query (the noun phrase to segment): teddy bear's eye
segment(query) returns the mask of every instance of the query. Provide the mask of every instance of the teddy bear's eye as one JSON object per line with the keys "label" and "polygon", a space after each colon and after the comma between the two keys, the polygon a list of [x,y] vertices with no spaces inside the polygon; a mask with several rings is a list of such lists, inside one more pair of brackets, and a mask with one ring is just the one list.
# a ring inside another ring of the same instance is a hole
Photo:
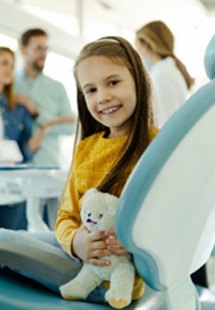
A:
{"label": "teddy bear's eye", "polygon": [[103,216],[103,214],[99,214],[99,218],[100,220]]}
{"label": "teddy bear's eye", "polygon": [[91,215],[91,213],[86,214],[90,217]]}

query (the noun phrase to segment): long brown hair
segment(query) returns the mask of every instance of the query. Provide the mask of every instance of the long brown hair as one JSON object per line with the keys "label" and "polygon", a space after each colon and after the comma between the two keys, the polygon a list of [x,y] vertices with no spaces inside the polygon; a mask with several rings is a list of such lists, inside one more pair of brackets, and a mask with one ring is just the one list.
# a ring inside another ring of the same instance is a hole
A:
{"label": "long brown hair", "polygon": [[[12,82],[4,87],[4,92],[6,96],[7,100],[7,107],[11,110],[15,108],[14,96],[13,89],[14,88],[13,81]],[[3,53],[9,53],[13,58],[13,59],[15,58],[14,53],[10,48],[6,47],[0,46],[0,58]]]}
{"label": "long brown hair", "polygon": [[164,22],[160,21],[153,21],[143,26],[138,30],[136,32],[136,37],[140,43],[144,44],[144,43],[148,45],[150,49],[162,58],[171,57],[175,60],[176,65],[181,72],[186,82],[188,89],[194,84],[194,79],[190,75],[187,70],[185,66],[174,54],[174,37],[172,32]]}
{"label": "long brown hair", "polygon": [[138,159],[148,145],[150,140],[150,129],[154,124],[154,118],[151,106],[151,88],[150,79],[146,71],[138,54],[128,41],[120,37],[112,36],[105,37],[86,45],[81,51],[74,66],[74,73],[77,84],[77,89],[79,120],[79,124],[81,140],[97,132],[102,131],[108,132],[110,130],[95,120],[88,111],[83,93],[79,85],[78,76],[78,67],[81,61],[91,56],[103,56],[111,58],[113,61],[118,63],[127,67],[133,77],[135,84],[137,101],[135,110],[132,116],[133,120],[133,125],[126,144],[118,161],[108,175],[104,179],[98,188],[103,191],[108,191],[113,185],[116,180],[119,180],[120,174],[128,165],[134,154]]}

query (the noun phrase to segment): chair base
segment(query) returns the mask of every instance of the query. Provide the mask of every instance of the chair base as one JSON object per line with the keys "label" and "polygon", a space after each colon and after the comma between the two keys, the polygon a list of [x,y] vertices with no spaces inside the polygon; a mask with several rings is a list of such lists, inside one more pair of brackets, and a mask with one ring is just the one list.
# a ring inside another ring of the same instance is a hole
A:
{"label": "chair base", "polygon": [[[0,309],[15,310],[36,310],[40,309],[65,310],[106,310],[114,309],[105,304],[99,304],[83,302],[76,302],[63,300],[60,295],[48,289],[34,281],[24,277],[6,268],[0,270]],[[138,301],[132,303],[126,310],[142,309],[147,310],[167,310],[169,306],[165,303],[164,296],[160,293],[154,291],[147,286],[144,296]],[[215,310],[215,296],[206,289],[198,288],[198,292],[200,296],[201,305],[200,309],[205,310]]]}
{"label": "chair base", "polygon": [[[65,310],[72,310],[70,309],[79,310],[109,310],[114,309],[106,304],[99,304],[83,302],[76,302],[64,300],[60,295],[52,291],[32,280],[24,277],[6,268],[0,270],[0,309],[15,310],[36,310],[40,309]],[[162,310],[166,310],[166,307],[164,305],[164,300],[161,293],[156,292],[152,291],[148,286],[143,297],[139,300],[132,303],[126,310],[130,310],[139,309],[144,305],[144,310]]]}

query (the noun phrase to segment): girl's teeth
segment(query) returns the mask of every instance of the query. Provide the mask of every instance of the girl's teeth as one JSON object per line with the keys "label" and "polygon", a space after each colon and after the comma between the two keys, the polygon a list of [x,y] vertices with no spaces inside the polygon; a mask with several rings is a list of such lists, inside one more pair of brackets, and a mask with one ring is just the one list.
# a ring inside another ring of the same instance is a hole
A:
{"label": "girl's teeth", "polygon": [[117,108],[119,107],[115,107],[105,110],[103,110],[102,113],[105,114],[111,113],[119,109]]}

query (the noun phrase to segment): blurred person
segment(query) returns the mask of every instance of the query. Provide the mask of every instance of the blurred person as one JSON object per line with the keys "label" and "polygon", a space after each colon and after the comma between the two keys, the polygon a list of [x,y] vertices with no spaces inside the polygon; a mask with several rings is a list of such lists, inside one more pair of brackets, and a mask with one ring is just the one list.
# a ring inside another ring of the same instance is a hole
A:
{"label": "blurred person", "polygon": [[[74,118],[72,114],[71,107],[67,94],[63,85],[59,82],[45,75],[43,71],[48,50],[48,36],[47,32],[39,28],[27,29],[21,36],[20,41],[20,49],[23,59],[23,69],[16,75],[15,84],[16,98],[25,105],[28,109],[35,117],[33,125],[33,130],[40,128],[44,129],[45,133],[40,148],[33,158],[32,163],[35,166],[43,166],[60,167],[60,148],[59,137],[62,135],[73,135]],[[56,198],[45,199],[37,209],[32,210],[28,209],[28,222],[31,223],[31,217],[38,216],[44,217],[48,223],[49,227],[53,228],[55,221],[56,214],[58,206],[58,202]],[[43,206],[49,206],[46,208]],[[33,227],[29,229],[35,229]]]}
{"label": "blurred person", "polygon": [[[172,32],[164,22],[160,21],[152,21],[142,26],[136,33],[136,37],[135,44],[138,51],[151,76],[153,82],[156,99],[155,97],[154,107],[159,127],[162,127],[168,119],[185,101],[194,83],[194,79],[191,77],[183,63],[174,55],[174,37]],[[194,283],[207,287],[208,285],[206,270],[205,264],[191,276]]]}
{"label": "blurred person", "polygon": [[23,157],[23,162],[30,162],[34,154],[39,148],[44,135],[45,131],[46,124],[39,128],[38,128],[33,137],[32,134],[32,118],[30,114],[26,108],[22,105],[16,102],[15,102],[13,90],[14,66],[14,52],[10,49],[6,47],[0,47],[0,112],[2,120],[2,134],[3,138],[11,140],[16,141],[21,152]]}
{"label": "blurred person", "polygon": [[185,101],[195,80],[191,77],[183,63],[178,59],[174,53],[174,37],[172,32],[164,22],[160,21],[153,21],[144,25],[138,30],[136,32],[135,44],[138,51],[151,76],[153,82],[155,93],[155,100],[154,107],[159,127],[162,127],[168,119]]}
{"label": "blurred person", "polygon": [[0,111],[0,139],[1,141],[4,137],[3,121],[2,115],[2,111]]}
{"label": "blurred person", "polygon": [[20,48],[24,63],[24,67],[22,71],[17,74],[15,81],[16,98],[25,105],[28,110],[35,116],[34,125],[34,130],[39,128],[46,129],[46,131],[40,148],[33,158],[33,165],[40,166],[60,166],[59,158],[60,150],[58,139],[60,135],[71,135],[73,132],[73,125],[75,120],[72,114],[70,103],[64,87],[61,83],[43,74],[43,71],[48,50],[48,35],[44,30],[37,28],[26,30],[22,35],[20,41]]}
{"label": "blurred person", "polygon": [[[34,154],[39,148],[45,132],[43,128],[38,128],[33,137],[32,134],[32,117],[26,108],[18,103],[14,99],[13,87],[14,67],[14,52],[9,48],[1,46],[0,49],[0,114],[2,123],[1,126],[1,139],[14,140],[17,144],[23,157],[23,163],[30,162]],[[24,201],[18,203],[8,204],[0,206],[0,227],[15,229],[27,229],[27,224],[25,214],[26,205]],[[4,150],[6,154],[9,151]]]}
{"label": "blurred person", "polygon": [[[172,114],[185,102],[190,90],[194,83],[194,79],[191,77],[183,63],[174,55],[174,37],[172,32],[164,22],[160,21],[152,21],[137,30],[135,44],[138,51],[151,76],[153,82],[155,93],[154,107],[156,116],[157,116],[158,126],[161,128]],[[207,287],[208,283],[206,271],[206,266],[204,265],[191,276],[194,283]]]}

